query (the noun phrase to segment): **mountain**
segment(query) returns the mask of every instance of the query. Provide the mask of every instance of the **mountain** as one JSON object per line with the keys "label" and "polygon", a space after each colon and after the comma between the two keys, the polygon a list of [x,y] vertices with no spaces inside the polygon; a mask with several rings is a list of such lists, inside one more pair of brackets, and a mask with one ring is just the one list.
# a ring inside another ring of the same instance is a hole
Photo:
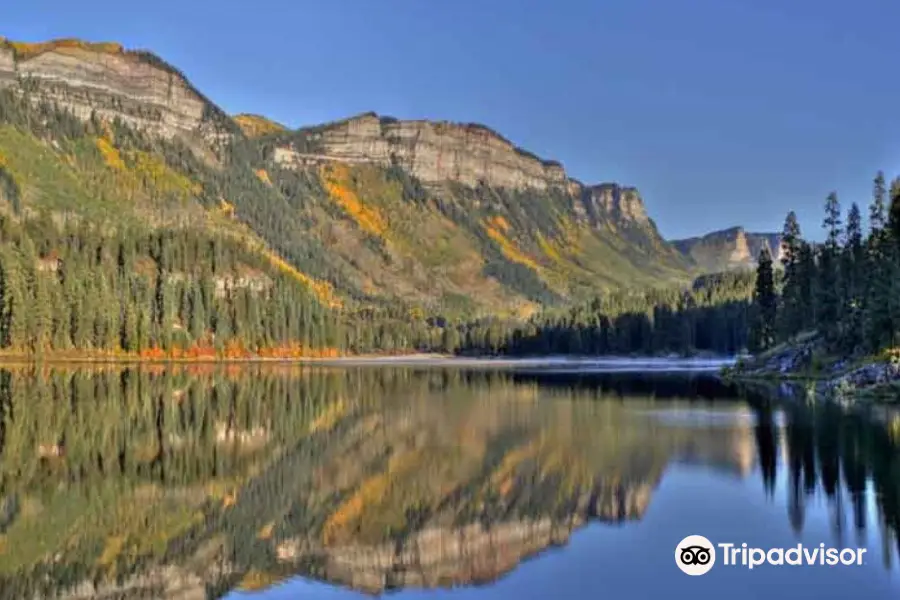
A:
{"label": "mountain", "polygon": [[782,256],[781,235],[777,233],[748,233],[741,227],[733,227],[729,229],[709,233],[704,236],[671,241],[672,245],[703,272],[713,273],[736,269],[746,269],[755,267],[759,253],[763,248],[767,247],[776,263]]}
{"label": "mountain", "polygon": [[584,299],[608,288],[688,281],[693,264],[662,239],[636,188],[610,183],[586,185],[568,176],[561,165],[526,152],[484,125],[399,120],[370,113],[322,125],[292,131],[259,115],[229,116],[176,69],[150,52],[126,50],[117,44],[64,40],[25,44],[0,39],[0,88],[7,90],[0,111],[0,150],[20,214],[87,219],[112,231],[125,226],[186,226],[238,237],[281,271],[285,268],[324,303],[350,307],[385,306],[434,314],[529,313],[539,306]]}
{"label": "mountain", "polygon": [[[362,296],[391,294],[403,302],[451,304],[463,297],[494,308],[524,301],[545,304],[596,293],[600,288],[674,280],[685,275],[687,262],[667,245],[646,213],[638,191],[614,184],[587,186],[568,177],[559,163],[538,159],[484,126],[430,121],[403,121],[368,113],[334,123],[260,139],[267,175],[282,190],[297,173],[323,184],[326,194],[310,212],[320,240],[335,235],[341,243],[329,245],[327,261],[349,278],[337,287],[354,289]],[[318,219],[317,210],[327,212]]]}

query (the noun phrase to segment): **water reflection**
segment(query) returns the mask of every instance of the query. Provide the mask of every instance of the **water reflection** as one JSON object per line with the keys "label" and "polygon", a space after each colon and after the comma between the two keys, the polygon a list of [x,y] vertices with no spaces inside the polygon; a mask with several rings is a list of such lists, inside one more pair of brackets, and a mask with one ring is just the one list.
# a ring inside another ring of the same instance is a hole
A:
{"label": "water reflection", "polygon": [[828,407],[774,406],[704,377],[495,372],[419,368],[333,369],[207,367],[187,369],[3,370],[0,379],[0,597],[160,597],[220,597],[232,589],[257,590],[297,574],[366,591],[473,584],[493,581],[536,553],[564,543],[588,522],[623,523],[644,519],[659,484],[672,469],[699,468],[712,475],[746,480],[758,477],[767,495],[787,494],[787,518],[795,531],[803,531],[811,504],[826,499],[835,543],[851,543],[868,528],[878,528],[887,569],[898,546],[900,467],[896,445],[886,430]]}

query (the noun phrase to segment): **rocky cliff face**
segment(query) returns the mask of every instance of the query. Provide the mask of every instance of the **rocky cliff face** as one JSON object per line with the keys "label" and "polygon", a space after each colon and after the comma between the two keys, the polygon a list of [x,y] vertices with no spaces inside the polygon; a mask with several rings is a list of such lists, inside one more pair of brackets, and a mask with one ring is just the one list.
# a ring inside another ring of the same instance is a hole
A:
{"label": "rocky cliff face", "polygon": [[530,188],[542,190],[552,186],[567,187],[569,181],[561,165],[551,161],[545,161],[518,148],[495,132],[481,125],[428,121],[403,121],[368,113],[339,122],[307,130],[303,137],[313,151],[303,152],[289,145],[279,148],[276,160],[282,163],[291,164],[320,160],[338,160],[356,163],[367,162],[387,166],[398,165],[426,184],[450,181],[474,187],[483,183],[491,186],[518,189]]}
{"label": "rocky cliff face", "polygon": [[614,183],[607,183],[585,187],[582,192],[582,201],[593,221],[598,221],[604,219],[640,226],[650,226],[650,220],[648,216],[642,199],[636,188],[630,187],[624,187]]}
{"label": "rocky cliff face", "polygon": [[175,69],[149,53],[128,51],[116,44],[93,44],[72,40],[60,40],[37,44],[25,44],[0,40],[0,85],[28,92],[35,100],[54,104],[84,120],[93,116],[110,120],[117,118],[139,129],[168,138],[180,136],[190,141],[202,140],[208,143],[217,143],[228,136],[233,127],[224,113],[205,98]]}
{"label": "rocky cliff face", "polygon": [[546,192],[553,190],[573,197],[573,210],[579,218],[594,225],[610,221],[655,229],[648,216],[642,199],[636,188],[610,183],[587,185],[569,177],[560,163],[540,158],[518,147],[486,126],[435,121],[403,121],[368,113],[353,118],[304,130],[285,137],[273,148],[273,160],[281,166],[296,169],[334,161],[355,164],[373,164],[383,167],[399,166],[425,184],[438,185],[450,182],[474,188],[482,186],[518,191]]}
{"label": "rocky cliff face", "polygon": [[768,248],[775,262],[781,258],[781,239],[779,234],[771,233],[748,233],[741,226],[728,229],[711,233],[704,236],[673,241],[672,244],[684,255],[689,258],[701,269],[706,272],[718,272],[736,269],[755,267],[759,253],[764,248]]}
{"label": "rocky cliff face", "polygon": [[274,160],[284,166],[293,167],[332,161],[355,163],[373,163],[384,167],[399,166],[426,184],[456,183],[471,187],[483,185],[514,190],[559,190],[579,198],[575,211],[596,218],[616,218],[642,225],[650,224],[642,199],[635,188],[609,183],[587,186],[569,177],[560,163],[540,158],[516,146],[496,132],[483,125],[453,123],[442,121],[403,121],[368,113],[350,119],[302,131],[300,137],[275,147]]}

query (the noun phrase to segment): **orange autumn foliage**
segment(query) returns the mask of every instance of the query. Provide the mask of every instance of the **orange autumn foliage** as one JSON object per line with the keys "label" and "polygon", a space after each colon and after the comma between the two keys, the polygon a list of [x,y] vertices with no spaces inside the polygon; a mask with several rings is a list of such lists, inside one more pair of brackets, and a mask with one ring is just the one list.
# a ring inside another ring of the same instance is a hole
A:
{"label": "orange autumn foliage", "polygon": [[221,360],[282,359],[295,359],[312,358],[319,359],[336,358],[342,355],[339,349],[331,347],[321,348],[305,347],[298,344],[260,348],[254,351],[247,348],[235,340],[229,340],[221,351],[211,346],[195,344],[186,348],[174,347],[167,351],[158,347],[154,347],[142,350],[135,356],[143,360],[160,360],[210,361]]}
{"label": "orange autumn foliage", "polygon": [[488,223],[495,228],[500,230],[505,233],[508,233],[510,226],[507,220],[503,216],[497,215],[488,219]]}
{"label": "orange autumn foliage", "polygon": [[267,185],[271,187],[272,183],[266,170],[264,169],[259,169],[255,171],[255,174],[260,181]]}
{"label": "orange autumn foliage", "polygon": [[106,165],[111,168],[117,170],[124,170],[126,166],[117,149],[105,138],[97,138],[95,141],[96,146],[101,154]]}
{"label": "orange autumn foliage", "polygon": [[12,49],[17,59],[28,59],[43,53],[61,49],[79,49],[114,54],[122,53],[124,49],[121,44],[113,42],[104,42],[94,43],[72,38],[66,38],[36,43],[16,42],[0,39],[0,45],[4,45]]}
{"label": "orange autumn foliage", "polygon": [[350,176],[348,166],[341,164],[323,166],[321,172],[324,185],[330,197],[343,208],[346,213],[365,231],[373,235],[379,236],[383,234],[387,227],[386,221],[374,207],[366,206],[359,198],[355,191],[351,189],[349,184]]}
{"label": "orange autumn foliage", "polygon": [[488,221],[484,225],[485,230],[490,239],[498,244],[504,257],[513,262],[521,264],[536,271],[540,271],[541,267],[530,257],[520,250],[515,243],[504,235],[504,233],[492,225]]}

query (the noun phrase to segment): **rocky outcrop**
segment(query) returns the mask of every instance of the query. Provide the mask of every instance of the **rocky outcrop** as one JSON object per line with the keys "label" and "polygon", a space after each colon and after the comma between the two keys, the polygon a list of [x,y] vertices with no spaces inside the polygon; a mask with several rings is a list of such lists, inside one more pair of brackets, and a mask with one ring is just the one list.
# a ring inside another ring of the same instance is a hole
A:
{"label": "rocky outcrop", "polygon": [[630,187],[624,187],[614,183],[606,183],[597,185],[585,187],[582,194],[582,200],[590,216],[595,220],[610,219],[620,223],[625,223],[640,226],[650,226],[650,220],[648,216],[642,199],[636,188]]}
{"label": "rocky outcrop", "polygon": [[283,164],[296,164],[319,160],[338,160],[356,163],[370,162],[385,166],[398,165],[425,183],[439,183],[450,181],[473,187],[483,183],[491,186],[518,189],[530,188],[543,190],[553,186],[567,187],[570,183],[563,168],[559,163],[543,160],[517,147],[494,131],[482,125],[449,123],[444,121],[398,120],[369,113],[300,132],[302,140],[313,152],[298,151],[296,146],[282,146],[275,159]]}
{"label": "rocky outcrop", "polygon": [[822,337],[812,335],[757,357],[752,357],[738,362],[728,375],[740,379],[780,379],[778,395],[793,399],[825,398],[846,405],[853,405],[861,398],[872,398],[871,392],[887,392],[892,398],[896,398],[900,379],[900,351],[892,351],[885,356],[871,357],[866,360],[843,358],[834,359],[825,346]]}
{"label": "rocky outcrop", "polygon": [[194,88],[181,73],[150,53],[129,51],[115,44],[93,44],[72,40],[60,40],[39,44],[23,44],[0,40],[0,85],[28,91],[35,101],[52,103],[84,120],[94,115],[102,119],[118,119],[141,130],[167,138],[182,136],[190,141],[201,140],[207,143],[220,143],[236,128],[228,117]]}
{"label": "rocky outcrop", "polygon": [[7,85],[10,83],[15,81],[16,75],[16,70],[15,55],[12,49],[4,46],[0,45],[0,85]]}
{"label": "rocky outcrop", "polygon": [[760,251],[767,247],[776,263],[781,257],[781,248],[780,235],[773,233],[748,233],[741,226],[724,230],[713,232],[703,236],[671,241],[675,248],[705,272],[718,272],[730,270],[755,267]]}

